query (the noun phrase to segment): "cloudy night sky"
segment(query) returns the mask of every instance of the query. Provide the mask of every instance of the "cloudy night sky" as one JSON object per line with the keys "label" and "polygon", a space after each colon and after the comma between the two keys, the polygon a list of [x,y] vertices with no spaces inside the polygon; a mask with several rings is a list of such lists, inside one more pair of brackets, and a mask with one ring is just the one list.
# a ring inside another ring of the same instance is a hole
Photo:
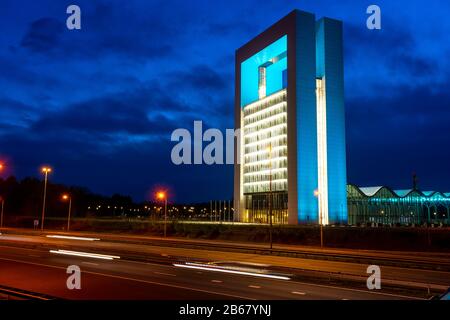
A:
{"label": "cloudy night sky", "polygon": [[[202,120],[205,127],[233,128],[234,70],[234,51],[295,8],[315,13],[317,18],[325,16],[344,20],[347,151],[348,182],[362,186],[387,185],[396,188],[410,188],[412,172],[418,173],[420,189],[450,192],[450,18],[450,2],[434,0],[420,1],[330,1],[326,0],[228,1],[107,1],[1,0],[0,8],[0,157],[8,166],[7,175],[38,177],[41,164],[49,164],[55,168],[50,181],[72,185],[86,186],[93,192],[109,195],[114,193],[131,194],[135,200],[143,200],[157,184],[169,187],[176,201],[193,202],[232,198],[233,170],[231,165],[174,166],[170,159],[172,131],[177,128],[193,129],[193,120]],[[65,25],[67,7],[70,3],[80,5],[82,13],[82,30],[69,31]],[[380,5],[382,12],[382,30],[368,30],[366,8],[371,4]]]}

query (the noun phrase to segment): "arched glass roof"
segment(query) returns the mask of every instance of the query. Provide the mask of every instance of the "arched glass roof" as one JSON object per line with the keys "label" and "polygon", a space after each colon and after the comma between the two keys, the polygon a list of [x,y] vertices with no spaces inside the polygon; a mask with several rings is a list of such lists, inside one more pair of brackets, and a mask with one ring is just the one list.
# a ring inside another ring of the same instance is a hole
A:
{"label": "arched glass roof", "polygon": [[359,188],[362,193],[369,197],[373,196],[384,187],[382,186],[377,186],[375,187],[361,187]]}
{"label": "arched glass roof", "polygon": [[[360,187],[353,185],[347,185],[347,191],[350,197],[353,197],[357,194],[364,197],[374,197],[376,196],[381,198],[386,197],[391,197],[404,198],[409,196],[416,197],[422,197],[426,198],[430,200],[441,200],[450,201],[450,193],[445,193],[433,191],[423,191],[412,189],[407,189],[393,190],[388,187],[384,186],[366,187]],[[357,191],[357,193],[354,192]]]}

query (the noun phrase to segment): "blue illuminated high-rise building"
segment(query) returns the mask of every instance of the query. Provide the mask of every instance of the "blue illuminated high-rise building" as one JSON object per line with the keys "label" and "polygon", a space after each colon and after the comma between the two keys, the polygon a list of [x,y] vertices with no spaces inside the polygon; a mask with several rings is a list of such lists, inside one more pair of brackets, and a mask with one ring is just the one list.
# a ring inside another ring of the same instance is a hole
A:
{"label": "blue illuminated high-rise building", "polygon": [[273,222],[282,224],[313,223],[331,224],[347,222],[345,128],[342,29],[342,22],[324,17],[317,22],[312,13],[295,10],[239,49],[236,54],[235,127],[241,129],[240,142],[236,147],[235,186],[235,218],[244,222],[268,222],[270,207]]}

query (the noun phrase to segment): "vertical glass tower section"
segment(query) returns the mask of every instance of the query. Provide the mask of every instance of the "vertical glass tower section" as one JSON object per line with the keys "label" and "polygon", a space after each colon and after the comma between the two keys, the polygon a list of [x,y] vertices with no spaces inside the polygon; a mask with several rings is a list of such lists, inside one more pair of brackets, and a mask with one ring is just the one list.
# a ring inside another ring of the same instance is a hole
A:
{"label": "vertical glass tower section", "polygon": [[342,22],[328,18],[322,18],[316,24],[316,56],[317,88],[318,142],[319,186],[318,196],[319,200],[319,210],[322,214],[324,224],[347,223],[346,165],[345,124],[344,87],[343,54]]}
{"label": "vertical glass tower section", "polygon": [[347,221],[346,194],[345,133],[343,87],[342,26],[339,21],[324,18],[316,22],[315,16],[311,13],[295,10],[236,51],[235,125],[241,131],[240,150],[235,149],[234,196],[235,219],[243,222],[268,223],[270,210],[272,214],[272,221],[277,224],[320,223],[326,224]]}

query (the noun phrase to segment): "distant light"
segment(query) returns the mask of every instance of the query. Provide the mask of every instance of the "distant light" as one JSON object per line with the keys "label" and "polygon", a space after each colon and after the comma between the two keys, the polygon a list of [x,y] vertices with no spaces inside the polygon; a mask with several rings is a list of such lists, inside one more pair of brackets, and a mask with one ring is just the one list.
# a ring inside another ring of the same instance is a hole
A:
{"label": "distant light", "polygon": [[118,256],[105,255],[92,253],[81,252],[64,250],[50,250],[49,252],[51,253],[65,255],[76,256],[92,258],[98,259],[109,260],[120,259],[120,257]]}
{"label": "distant light", "polygon": [[157,198],[161,200],[165,199],[166,198],[166,194],[163,192],[157,192]]}
{"label": "distant light", "polygon": [[52,168],[48,167],[44,167],[40,170],[44,173],[48,173],[52,172]]}
{"label": "distant light", "polygon": [[78,237],[72,236],[54,235],[48,235],[45,237],[52,238],[65,239],[74,240],[91,241],[98,241],[101,239],[96,238]]}

